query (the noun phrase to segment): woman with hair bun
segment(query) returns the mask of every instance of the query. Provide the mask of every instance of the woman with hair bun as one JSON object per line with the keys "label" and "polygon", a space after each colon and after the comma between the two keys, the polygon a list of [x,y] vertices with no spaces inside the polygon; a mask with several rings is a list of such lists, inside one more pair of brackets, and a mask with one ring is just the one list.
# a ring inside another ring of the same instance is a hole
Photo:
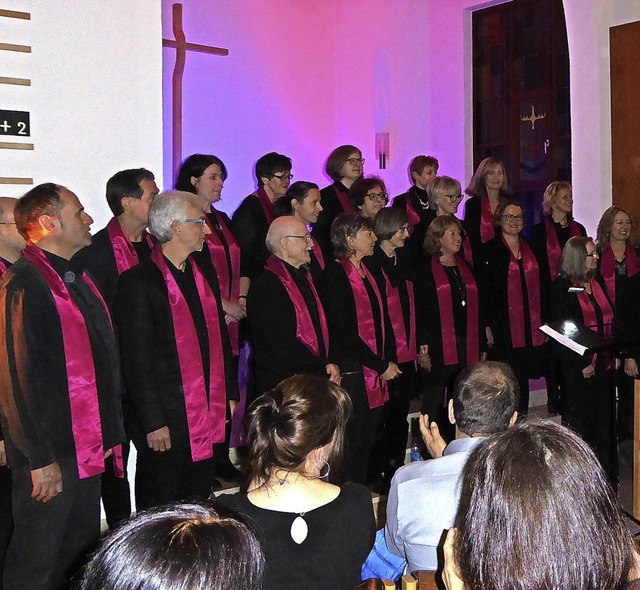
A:
{"label": "woman with hair bun", "polygon": [[360,581],[361,566],[373,545],[375,534],[375,523],[370,493],[364,486],[352,482],[340,486],[326,481],[330,476],[334,480],[341,459],[346,424],[351,412],[351,400],[343,389],[326,379],[308,375],[298,375],[285,380],[253,402],[246,417],[248,452],[246,464],[248,472],[248,492],[229,496],[219,496],[217,500],[245,515],[255,524],[265,552],[265,590],[323,590],[327,588],[350,590]]}

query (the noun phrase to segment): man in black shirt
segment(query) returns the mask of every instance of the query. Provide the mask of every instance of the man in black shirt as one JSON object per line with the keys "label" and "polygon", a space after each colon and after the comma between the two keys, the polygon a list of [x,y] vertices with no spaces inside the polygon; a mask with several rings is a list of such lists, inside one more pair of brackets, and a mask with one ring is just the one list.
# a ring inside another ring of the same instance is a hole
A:
{"label": "man in black shirt", "polygon": [[93,220],[85,211],[74,193],[56,184],[43,184],[32,189],[21,198],[14,209],[18,231],[29,241],[21,258],[5,274],[0,284],[0,408],[8,458],[13,478],[13,508],[15,528],[5,562],[4,583],[6,588],[52,589],[63,588],[80,560],[98,538],[100,530],[100,475],[104,470],[104,459],[124,438],[120,400],[120,381],[117,348],[107,308],[92,282],[72,268],[70,261],[75,253],[90,243],[89,228]]}

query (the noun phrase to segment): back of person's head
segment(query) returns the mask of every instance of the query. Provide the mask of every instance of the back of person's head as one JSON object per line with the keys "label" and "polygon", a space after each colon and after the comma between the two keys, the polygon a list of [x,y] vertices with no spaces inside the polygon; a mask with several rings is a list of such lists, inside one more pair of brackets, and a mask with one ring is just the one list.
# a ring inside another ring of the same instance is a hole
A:
{"label": "back of person's head", "polygon": [[453,407],[457,426],[464,433],[468,435],[489,435],[506,430],[509,426],[513,415],[517,407],[519,398],[519,386],[516,378],[511,368],[505,363],[493,361],[481,361],[465,368],[456,379],[453,396]]}
{"label": "back of person's head", "polygon": [[144,191],[140,184],[143,180],[155,180],[153,173],[143,168],[129,169],[120,171],[115,174],[107,181],[106,190],[106,199],[110,209],[115,217],[122,214],[124,210],[121,203],[121,199],[125,197],[139,199],[143,196]]}
{"label": "back of person's head", "polygon": [[570,430],[551,422],[525,422],[486,439],[472,453],[464,469],[462,492],[456,521],[457,533],[454,544],[454,554],[462,580],[468,589],[499,590],[617,590],[624,587],[634,560],[634,546],[607,478],[590,447]]}
{"label": "back of person's head", "polygon": [[283,381],[252,403],[245,419],[248,446],[247,463],[250,481],[262,483],[268,480],[272,472],[277,469],[302,472],[307,457],[312,451],[331,444],[327,461],[334,476],[339,465],[343,448],[345,427],[352,409],[351,399],[342,388],[325,378],[311,375],[297,375]]}
{"label": "back of person's head", "polygon": [[167,507],[139,514],[108,535],[85,568],[78,590],[227,590],[260,590],[262,586],[264,558],[260,544],[250,526],[239,516],[230,509],[213,504],[207,505],[186,504]]}

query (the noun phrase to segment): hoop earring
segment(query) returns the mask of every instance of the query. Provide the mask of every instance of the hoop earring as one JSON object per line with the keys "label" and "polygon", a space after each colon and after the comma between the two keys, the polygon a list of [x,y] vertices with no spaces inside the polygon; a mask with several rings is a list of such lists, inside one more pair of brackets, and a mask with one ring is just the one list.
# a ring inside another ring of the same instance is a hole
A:
{"label": "hoop earring", "polygon": [[[319,470],[319,474],[316,477],[319,479],[325,480],[328,476],[330,472],[330,466],[328,462],[328,461],[324,460],[324,459],[320,462],[324,464]],[[322,475],[322,470],[326,465],[326,472]],[[314,468],[318,468],[318,463],[314,462]]]}

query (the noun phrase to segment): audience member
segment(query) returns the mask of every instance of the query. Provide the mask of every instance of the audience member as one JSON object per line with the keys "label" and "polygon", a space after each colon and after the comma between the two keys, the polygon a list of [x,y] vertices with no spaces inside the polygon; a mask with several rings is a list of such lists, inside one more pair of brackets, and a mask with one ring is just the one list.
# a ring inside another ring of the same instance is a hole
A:
{"label": "audience member", "polygon": [[85,569],[77,590],[262,590],[264,562],[263,552],[252,528],[234,512],[211,503],[206,505],[184,504],[141,513],[107,536]]}
{"label": "audience member", "polygon": [[489,435],[505,430],[514,424],[517,416],[518,384],[512,371],[507,364],[491,361],[484,361],[466,368],[459,375],[448,407],[449,419],[455,425],[456,439],[446,446],[435,423],[426,414],[420,417],[420,427],[425,443],[434,460],[414,462],[399,469],[393,479],[387,503],[387,519],[385,529],[386,544],[391,552],[407,560],[409,571],[439,569],[438,553],[446,530],[453,525],[460,495],[462,471],[471,452]]}
{"label": "audience member", "polygon": [[249,483],[248,493],[229,496],[218,496],[217,500],[244,514],[255,524],[265,552],[265,590],[324,590],[328,588],[352,589],[360,580],[361,567],[373,545],[375,533],[375,524],[370,492],[363,486],[351,482],[340,486],[325,481],[330,474],[335,474],[342,452],[345,428],[351,409],[351,402],[345,391],[327,379],[306,375],[299,375],[285,380],[253,402],[247,414],[248,467]]}

